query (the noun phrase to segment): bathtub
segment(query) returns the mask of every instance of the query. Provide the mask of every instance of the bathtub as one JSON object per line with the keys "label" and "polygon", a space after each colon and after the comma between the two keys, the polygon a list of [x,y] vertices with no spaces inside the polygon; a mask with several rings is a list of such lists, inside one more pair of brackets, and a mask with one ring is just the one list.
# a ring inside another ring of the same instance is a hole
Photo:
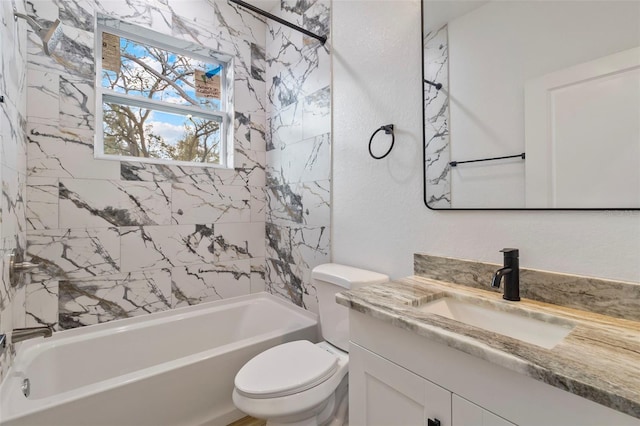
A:
{"label": "bathtub", "polygon": [[[235,373],[252,357],[270,347],[285,342],[300,339],[317,340],[317,321],[316,316],[266,293],[251,295],[55,333],[48,339],[39,338],[21,343],[15,361],[0,388],[0,425],[88,426],[93,425],[117,426],[204,425],[225,425],[244,416],[234,406],[231,398]],[[30,379],[30,396],[26,398],[20,389],[25,378]]]}

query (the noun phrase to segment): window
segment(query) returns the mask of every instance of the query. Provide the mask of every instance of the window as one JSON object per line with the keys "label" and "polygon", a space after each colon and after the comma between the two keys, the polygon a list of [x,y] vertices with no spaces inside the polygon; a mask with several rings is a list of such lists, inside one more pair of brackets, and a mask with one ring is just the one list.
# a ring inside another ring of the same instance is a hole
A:
{"label": "window", "polygon": [[[232,152],[229,145],[232,140],[232,66],[230,57],[159,34],[123,23],[117,27],[98,25],[97,62],[97,112],[96,157],[101,158],[161,163],[228,166]],[[197,52],[211,53],[210,57]],[[122,27],[130,27],[128,32]]]}

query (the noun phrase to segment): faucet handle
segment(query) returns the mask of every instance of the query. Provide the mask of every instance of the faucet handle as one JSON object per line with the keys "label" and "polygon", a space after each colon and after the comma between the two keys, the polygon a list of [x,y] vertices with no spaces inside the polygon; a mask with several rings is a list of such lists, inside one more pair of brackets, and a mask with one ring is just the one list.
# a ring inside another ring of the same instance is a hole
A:
{"label": "faucet handle", "polygon": [[21,275],[28,272],[42,267],[41,264],[24,261],[23,256],[23,252],[17,249],[13,249],[10,254],[9,259],[9,274],[10,282],[12,287],[18,287],[21,281]]}
{"label": "faucet handle", "polygon": [[504,253],[504,257],[513,257],[518,258],[519,256],[519,249],[513,248],[503,248],[500,252]]}

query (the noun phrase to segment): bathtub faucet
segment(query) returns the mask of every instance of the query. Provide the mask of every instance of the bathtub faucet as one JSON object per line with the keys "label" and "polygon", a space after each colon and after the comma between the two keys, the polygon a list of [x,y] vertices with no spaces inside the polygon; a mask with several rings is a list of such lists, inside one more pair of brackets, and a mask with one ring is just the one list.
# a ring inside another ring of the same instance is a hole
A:
{"label": "bathtub faucet", "polygon": [[52,329],[46,325],[41,327],[37,327],[21,328],[14,329],[12,333],[12,343],[17,343],[29,339],[42,336],[43,337],[52,337]]}

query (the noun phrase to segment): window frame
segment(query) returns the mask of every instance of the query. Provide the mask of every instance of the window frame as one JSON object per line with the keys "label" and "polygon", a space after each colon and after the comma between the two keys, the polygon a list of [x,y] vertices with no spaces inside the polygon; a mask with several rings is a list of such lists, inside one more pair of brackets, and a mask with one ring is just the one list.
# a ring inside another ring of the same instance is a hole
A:
{"label": "window frame", "polygon": [[[228,92],[233,91],[233,58],[229,55],[223,53],[219,56],[230,58],[226,60],[200,54],[178,46],[177,44],[188,44],[181,40],[140,27],[118,21],[120,25],[135,29],[145,34],[150,34],[158,35],[158,40],[152,40],[148,37],[102,23],[99,17],[95,33],[96,41],[95,60],[96,122],[94,148],[94,155],[95,159],[182,166],[233,169],[233,127],[234,113],[232,105],[233,94]],[[165,50],[175,54],[185,56],[208,63],[223,66],[220,73],[221,83],[221,89],[220,110],[212,110],[190,105],[180,105],[132,95],[118,93],[102,87],[102,39],[105,32],[148,46]],[[175,160],[150,157],[139,157],[104,153],[104,112],[103,103],[113,103],[141,108],[146,108],[162,112],[185,116],[189,115],[220,122],[220,137],[221,143],[220,150],[220,163]],[[177,40],[174,46],[170,43],[171,39]],[[104,18],[103,21],[113,21],[113,18]],[[198,46],[201,50],[205,46]]]}

